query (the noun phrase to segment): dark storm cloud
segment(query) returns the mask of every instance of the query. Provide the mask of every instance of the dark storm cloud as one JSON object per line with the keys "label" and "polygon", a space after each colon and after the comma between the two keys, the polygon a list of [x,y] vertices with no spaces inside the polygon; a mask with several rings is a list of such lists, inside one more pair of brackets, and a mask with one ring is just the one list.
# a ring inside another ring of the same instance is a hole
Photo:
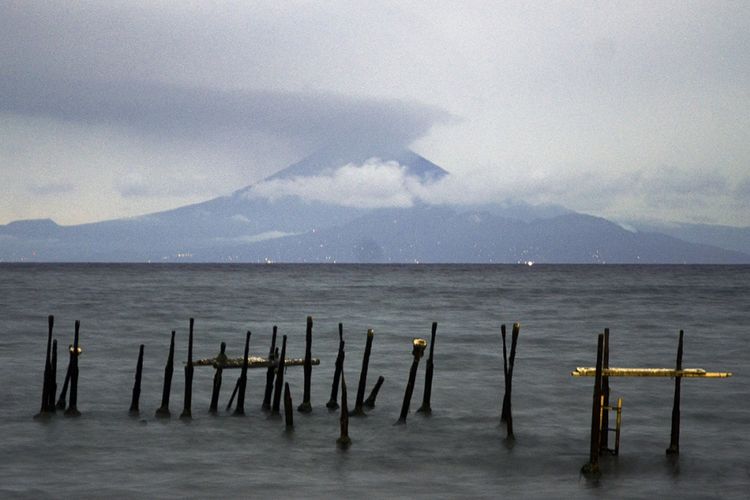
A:
{"label": "dark storm cloud", "polygon": [[26,116],[45,117],[91,125],[107,125],[122,126],[151,135],[205,138],[207,134],[235,133],[240,130],[266,133],[291,140],[320,145],[331,142],[406,145],[426,133],[433,124],[446,119],[447,115],[439,109],[393,99],[369,99],[348,97],[329,93],[262,91],[228,91],[151,83],[125,82],[76,81],[45,78],[0,76],[0,111]]}

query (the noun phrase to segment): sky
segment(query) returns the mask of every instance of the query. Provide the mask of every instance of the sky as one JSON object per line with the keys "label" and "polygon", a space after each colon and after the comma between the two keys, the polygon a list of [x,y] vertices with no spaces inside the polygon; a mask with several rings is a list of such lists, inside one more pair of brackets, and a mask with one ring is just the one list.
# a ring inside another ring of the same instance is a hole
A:
{"label": "sky", "polygon": [[[661,220],[750,226],[750,1],[407,2],[311,1],[259,2],[121,1],[36,2],[0,0],[0,225],[17,219],[50,218],[64,225],[151,213],[220,196],[257,182],[332,141],[410,148],[452,173],[450,179],[425,191],[386,158],[361,165],[333,165],[316,193],[354,186],[373,188],[363,197],[376,205],[402,206],[410,200],[455,204],[512,199],[555,204],[620,221]],[[352,204],[360,195],[339,197]]]}

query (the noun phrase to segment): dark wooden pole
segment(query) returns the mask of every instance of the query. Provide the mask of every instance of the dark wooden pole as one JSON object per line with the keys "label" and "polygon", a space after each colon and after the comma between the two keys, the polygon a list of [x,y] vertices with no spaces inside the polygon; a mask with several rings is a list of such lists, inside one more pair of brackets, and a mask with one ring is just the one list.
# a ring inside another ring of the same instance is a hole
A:
{"label": "dark wooden pole", "polygon": [[[340,436],[337,440],[337,444],[339,448],[346,449],[351,445],[351,440],[348,433],[348,417],[349,415],[347,399],[347,392],[344,374],[342,369],[341,376],[341,402],[340,425]],[[342,357],[342,366],[343,364],[343,355]]]}
{"label": "dark wooden pole", "polygon": [[132,392],[131,405],[130,404],[129,414],[136,417],[139,413],[139,401],[141,389],[142,370],[143,366],[144,346],[142,343],[139,348],[139,353],[137,361],[134,384]]}
{"label": "dark wooden pole", "polygon": [[55,402],[57,386],[57,380],[56,376],[57,370],[57,340],[53,338],[52,348],[50,384],[49,389],[48,401],[47,406],[50,412],[55,412]]}
{"label": "dark wooden pole", "polygon": [[[602,391],[603,401],[601,426],[600,443],[600,453],[608,453],[609,419],[608,411],[610,395],[609,378],[610,377],[602,375]],[[609,328],[605,328],[604,331],[603,358],[603,369],[609,368],[609,339],[610,333]]]}
{"label": "dark wooden pole", "polygon": [[502,408],[501,413],[501,423],[506,422],[507,418],[507,405],[506,401],[507,397],[508,371],[508,364],[506,342],[506,325],[501,323],[501,333],[503,348],[503,358],[504,366],[503,364],[504,376],[504,392]]}
{"label": "dark wooden pole", "polygon": [[193,374],[194,370],[192,357],[193,347],[194,318],[189,318],[189,332],[188,355],[187,362],[184,369],[185,377],[184,404],[183,411],[179,418],[186,419],[191,419],[192,417],[191,408],[192,404],[192,388]]}
{"label": "dark wooden pole", "polygon": [[604,334],[598,334],[597,357],[593,398],[591,424],[590,449],[590,455],[589,462],[582,467],[582,472],[588,474],[598,474],[599,470],[598,457],[599,459],[600,437],[601,395],[602,369],[603,361],[603,350]]}
{"label": "dark wooden pole", "polygon": [[217,362],[215,366],[215,374],[213,379],[212,394],[209,409],[209,413],[214,414],[218,413],[218,403],[222,381],[223,365],[227,357],[226,354],[226,343],[221,341],[220,348],[220,352],[217,358]]}
{"label": "dark wooden pole", "polygon": [[60,393],[59,397],[57,401],[56,408],[60,410],[65,410],[66,406],[66,400],[68,388],[70,380],[71,372],[73,361],[73,354],[72,345],[68,345],[69,357],[69,361],[64,380],[63,386]]}
{"label": "dark wooden pole", "polygon": [[[679,449],[680,417],[680,393],[681,377],[677,376],[675,379],[675,385],[673,407],[672,413],[671,430],[670,444],[666,451],[666,455],[679,455]],[[676,362],[676,370],[682,370],[683,345],[683,338],[684,334],[683,330],[680,330],[679,335],[678,348]]]}
{"label": "dark wooden pole", "polygon": [[[271,403],[273,390],[274,372],[275,368],[272,364],[267,368],[266,379],[266,384],[264,394],[264,399],[262,405],[262,409],[267,411],[271,409]],[[269,361],[272,363],[276,357],[276,351],[277,327],[275,324],[273,327],[271,346],[269,352]]]}
{"label": "dark wooden pole", "polygon": [[51,357],[52,335],[54,324],[54,315],[48,315],[48,334],[46,350],[45,365],[43,379],[43,383],[42,398],[40,411],[35,417],[43,416],[52,410],[49,406],[49,389],[51,378]]}
{"label": "dark wooden pole", "polygon": [[366,387],[366,382],[370,355],[374,336],[374,332],[372,329],[368,329],[366,343],[357,393],[355,403],[355,407],[352,413],[355,416],[360,416],[364,415],[363,405],[364,401],[364,395]]}
{"label": "dark wooden pole", "polygon": [[514,323],[512,331],[511,347],[506,380],[506,390],[503,405],[505,409],[505,420],[507,433],[506,434],[507,439],[514,439],[512,413],[512,380],[513,376],[517,342],[520,330],[520,323]]}
{"label": "dark wooden pole", "polygon": [[70,417],[77,417],[81,415],[77,407],[77,392],[79,372],[78,366],[79,344],[80,321],[76,320],[75,324],[75,328],[73,348],[73,352],[70,385],[70,397],[68,403],[68,407],[63,415]]}
{"label": "dark wooden pole", "polygon": [[336,360],[333,380],[330,398],[326,405],[328,409],[334,410],[340,407],[337,402],[338,396],[338,391],[342,367],[343,359],[344,342],[343,337],[343,323],[338,323],[339,339],[339,347]]}
{"label": "dark wooden pole", "polygon": [[370,408],[370,409],[375,407],[375,402],[380,389],[384,381],[384,377],[380,375],[376,383],[367,399],[363,403],[365,407]]}
{"label": "dark wooden pole", "polygon": [[292,430],[294,426],[293,421],[293,410],[291,394],[288,382],[285,382],[284,399],[285,422],[287,430]]}
{"label": "dark wooden pole", "polygon": [[401,424],[405,424],[408,413],[415,382],[419,362],[424,352],[426,345],[426,341],[422,339],[413,339],[413,360],[406,389],[399,419],[396,423]]}
{"label": "dark wooden pole", "polygon": [[244,404],[247,381],[248,358],[249,354],[249,343],[251,335],[251,331],[247,331],[244,349],[244,355],[242,369],[239,381],[239,386],[237,398],[237,405],[233,415],[240,416],[245,414],[244,408]]}
{"label": "dark wooden pole", "polygon": [[169,418],[171,415],[169,408],[170,395],[171,391],[171,385],[174,369],[174,356],[175,336],[175,332],[173,329],[171,336],[169,352],[167,362],[165,367],[164,376],[163,394],[160,408],[156,410],[155,416],[159,418]]}
{"label": "dark wooden pole", "polygon": [[311,385],[312,361],[311,351],[312,337],[313,318],[308,315],[306,325],[306,343],[304,363],[304,383],[303,402],[299,405],[298,410],[303,413],[308,413],[312,411],[310,399]]}
{"label": "dark wooden pole", "polygon": [[226,407],[226,411],[229,411],[231,408],[239,388],[240,384],[241,377],[238,377],[234,388],[229,401]]}
{"label": "dark wooden pole", "polygon": [[427,415],[431,414],[431,392],[434,366],[433,357],[437,326],[437,322],[433,322],[432,325],[431,338],[429,350],[429,355],[427,360],[425,378],[425,382],[422,405],[417,411],[419,413],[423,413]]}
{"label": "dark wooden pole", "polygon": [[285,361],[286,351],[287,335],[282,335],[282,347],[281,352],[276,369],[277,369],[275,379],[274,395],[271,413],[273,415],[279,415],[280,411],[281,394],[284,381]]}

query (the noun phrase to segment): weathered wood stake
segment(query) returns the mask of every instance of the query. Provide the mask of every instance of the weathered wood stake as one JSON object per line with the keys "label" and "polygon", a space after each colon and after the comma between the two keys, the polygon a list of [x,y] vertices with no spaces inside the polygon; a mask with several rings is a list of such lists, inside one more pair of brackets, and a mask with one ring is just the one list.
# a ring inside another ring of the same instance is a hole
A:
{"label": "weathered wood stake", "polygon": [[[267,367],[266,384],[264,394],[264,399],[262,405],[262,409],[266,411],[270,410],[273,391],[274,372],[275,368],[272,366]],[[269,352],[269,360],[274,360],[276,356],[276,351],[277,327],[275,324],[273,327],[271,346]]]}
{"label": "weathered wood stake", "polygon": [[63,385],[56,405],[56,409],[61,410],[65,410],[66,406],[66,400],[68,388],[70,380],[72,365],[73,352],[72,345],[68,345],[69,357],[69,361],[65,376]]}
{"label": "weathered wood stake", "polygon": [[424,352],[426,346],[426,342],[424,339],[416,338],[413,341],[413,360],[405,393],[400,416],[396,424],[405,424],[408,413],[415,382],[419,362]]}
{"label": "weathered wood stake", "polygon": [[597,355],[596,370],[593,396],[591,426],[590,447],[590,455],[589,462],[582,467],[581,471],[586,474],[599,474],[599,463],[598,465],[600,442],[600,423],[601,401],[601,393],[603,354],[604,333],[598,335]]}
{"label": "weathered wood stake", "polygon": [[184,402],[184,406],[182,414],[180,416],[181,419],[191,419],[192,417],[191,409],[192,397],[192,385],[194,368],[192,355],[193,349],[193,340],[194,318],[189,318],[189,332],[188,355],[186,366],[184,367],[185,379]]}
{"label": "weathered wood stake", "polygon": [[223,363],[226,358],[226,343],[221,341],[220,348],[220,352],[217,358],[217,362],[215,366],[215,374],[213,379],[212,394],[209,409],[209,413],[214,414],[218,413],[218,403],[220,391],[222,383]]}
{"label": "weathered wood stake", "polygon": [[423,413],[427,415],[431,414],[431,392],[434,366],[433,357],[437,326],[437,322],[433,322],[432,325],[431,338],[429,350],[429,355],[426,366],[425,382],[422,406],[416,411],[419,413]]}
{"label": "weathered wood stake", "polygon": [[75,328],[73,348],[73,352],[70,383],[70,396],[67,409],[64,413],[65,416],[70,417],[77,417],[81,414],[77,408],[77,392],[79,372],[78,366],[79,344],[79,339],[80,321],[76,320],[75,323]]}
{"label": "weathered wood stake", "polygon": [[384,377],[380,375],[377,381],[370,394],[363,404],[364,406],[371,409],[375,407],[375,401],[382,385],[384,381]]}
{"label": "weathered wood stake", "polygon": [[246,336],[244,351],[244,358],[241,374],[239,380],[239,385],[237,399],[237,405],[234,412],[234,416],[241,416],[245,414],[244,408],[244,404],[247,381],[248,358],[249,354],[249,344],[251,333],[248,329]]}
{"label": "weathered wood stake", "polygon": [[291,394],[288,382],[285,382],[284,399],[285,422],[287,431],[292,430],[294,426],[293,421],[293,410]]}
{"label": "weathered wood stake", "polygon": [[52,335],[54,324],[54,315],[48,315],[48,333],[43,381],[42,399],[41,403],[40,412],[34,417],[41,417],[52,410],[49,406],[49,387],[51,379],[51,357]]}
{"label": "weathered wood stake", "polygon": [[339,404],[337,402],[339,385],[342,367],[343,359],[344,342],[343,337],[343,323],[338,323],[339,339],[339,347],[336,360],[333,380],[330,398],[326,405],[328,409],[334,410],[339,408]]}
{"label": "weathered wood stake", "polygon": [[55,402],[57,386],[57,380],[56,376],[57,370],[57,340],[53,339],[52,349],[51,366],[51,380],[49,389],[48,402],[48,407],[50,412],[54,413],[56,409],[55,406]]}
{"label": "weathered wood stake", "polygon": [[[512,401],[511,397],[512,393],[512,381],[517,342],[520,330],[520,323],[514,323],[512,333],[510,356],[507,365],[507,369],[505,373],[505,392],[503,400],[503,406],[500,419],[506,423],[506,435],[507,439],[514,440],[512,417]],[[503,341],[505,344],[505,331],[501,326],[501,332],[503,335]],[[505,345],[504,352],[505,354]]]}
{"label": "weathered wood stake", "polygon": [[143,366],[144,346],[142,343],[139,348],[139,353],[137,361],[134,384],[132,392],[131,404],[130,406],[129,413],[131,416],[135,416],[139,415],[139,401],[141,389],[142,370]]}
{"label": "weathered wood stake", "polygon": [[171,389],[171,385],[174,369],[174,356],[175,336],[175,332],[173,329],[171,336],[169,352],[167,362],[165,367],[164,376],[163,394],[160,408],[156,410],[155,416],[158,418],[167,418],[171,417],[171,413],[169,409],[169,405]]}
{"label": "weathered wood stake", "polygon": [[[679,455],[679,449],[680,417],[681,377],[675,377],[675,385],[673,407],[672,414],[671,429],[670,444],[666,451],[666,455]],[[676,370],[682,370],[683,345],[683,338],[684,334],[683,330],[680,329],[676,362]]]}
{"label": "weathered wood stake", "polygon": [[[608,409],[610,402],[610,396],[609,377],[602,375],[602,393],[603,399],[600,444],[600,454],[609,453],[608,445],[609,429],[609,420]],[[609,328],[605,328],[604,331],[603,358],[603,369],[609,369]]]}
{"label": "weathered wood stake", "polygon": [[303,400],[302,404],[298,406],[298,411],[304,413],[308,413],[312,411],[310,399],[311,385],[311,377],[312,369],[311,354],[312,334],[313,320],[312,316],[308,316],[306,324],[306,342],[304,368],[304,383]]}
{"label": "weathered wood stake", "polygon": [[365,349],[364,353],[356,398],[355,403],[355,407],[352,413],[355,416],[362,416],[365,414],[363,409],[364,397],[370,355],[374,336],[374,332],[372,329],[368,329]]}
{"label": "weathered wood stake", "polygon": [[[348,419],[349,415],[347,399],[347,392],[344,374],[342,369],[341,376],[341,401],[340,424],[340,436],[337,440],[337,446],[342,449],[346,449],[350,447],[351,443],[351,440],[348,433]],[[343,364],[343,355],[342,357],[342,366]]]}
{"label": "weathered wood stake", "polygon": [[282,335],[282,348],[276,370],[274,393],[271,414],[274,415],[279,415],[280,411],[281,395],[284,379],[285,363],[286,351],[287,335]]}

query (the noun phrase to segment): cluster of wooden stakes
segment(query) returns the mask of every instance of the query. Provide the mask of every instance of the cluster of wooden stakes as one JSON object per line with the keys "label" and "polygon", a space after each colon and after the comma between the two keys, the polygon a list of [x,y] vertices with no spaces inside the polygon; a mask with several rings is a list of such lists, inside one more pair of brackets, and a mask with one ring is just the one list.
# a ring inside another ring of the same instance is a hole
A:
{"label": "cluster of wooden stakes", "polygon": [[[293,410],[290,386],[284,380],[285,369],[289,366],[304,366],[304,385],[303,400],[297,409],[300,413],[312,412],[310,397],[312,366],[320,364],[320,360],[311,356],[313,319],[308,315],[306,326],[306,339],[305,358],[286,358],[287,336],[283,334],[280,351],[277,345],[277,326],[273,327],[271,346],[267,357],[249,356],[250,330],[246,333],[243,358],[229,358],[226,354],[226,344],[222,341],[219,354],[213,358],[193,360],[193,341],[194,319],[189,320],[188,354],[185,366],[185,382],[184,405],[180,418],[192,419],[192,387],[194,366],[213,366],[215,370],[209,413],[217,414],[223,369],[240,368],[240,373],[226,409],[230,411],[236,399],[234,415],[244,415],[248,368],[267,368],[267,374],[262,409],[274,416],[280,416],[282,389],[286,429],[293,429]],[[77,405],[78,357],[81,353],[79,342],[80,321],[75,322],[74,344],[69,348],[70,360],[61,392],[56,403],[57,381],[57,340],[53,338],[54,316],[48,316],[48,334],[41,409],[35,418],[52,416],[58,410],[64,410],[64,416],[75,417],[80,416]],[[372,408],[385,378],[379,377],[368,398],[364,398],[367,382],[367,375],[374,334],[372,329],[368,330],[354,410],[349,411],[344,373],[345,343],[343,337],[343,325],[338,323],[339,342],[330,399],[325,406],[332,411],[340,408],[340,436],[337,440],[338,447],[347,448],[351,445],[348,429],[348,417],[365,415],[365,408]],[[520,325],[515,323],[512,330],[510,356],[507,355],[505,325],[501,325],[505,382],[501,421],[507,424],[507,438],[513,440],[511,401],[511,384]],[[408,415],[419,363],[428,344],[425,339],[415,338],[412,342],[412,362],[400,414],[396,424],[405,424]],[[158,418],[171,418],[169,406],[174,364],[175,332],[172,330],[168,357],[164,373],[164,381],[161,405],[154,414]],[[425,377],[423,401],[417,412],[428,415],[432,412],[431,397],[434,366],[434,348],[438,322],[433,322]],[[144,345],[140,344],[129,415],[137,417],[140,413],[139,405],[144,352]],[[66,409],[66,395],[70,385],[70,396]],[[338,403],[339,385],[341,389],[341,407]]]}

